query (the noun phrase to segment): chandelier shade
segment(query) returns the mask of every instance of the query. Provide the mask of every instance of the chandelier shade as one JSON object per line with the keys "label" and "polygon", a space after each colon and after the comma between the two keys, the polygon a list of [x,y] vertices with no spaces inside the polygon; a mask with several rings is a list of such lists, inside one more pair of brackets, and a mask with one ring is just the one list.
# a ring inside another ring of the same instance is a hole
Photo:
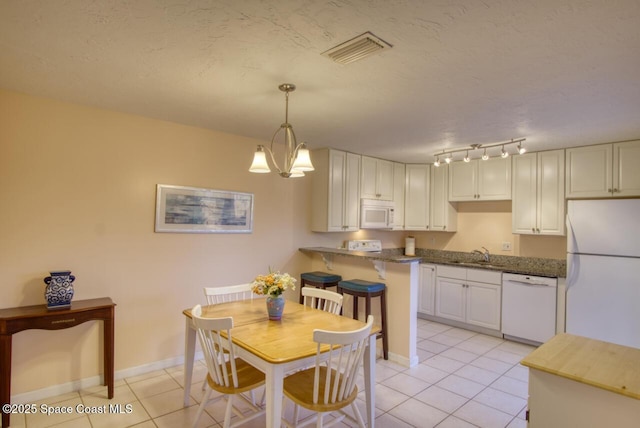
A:
{"label": "chandelier shade", "polygon": [[272,172],[268,165],[266,157],[266,154],[262,145],[259,145],[256,152],[254,154],[254,158],[251,166],[249,171],[255,173],[267,173]]}
{"label": "chandelier shade", "polygon": [[[268,153],[274,167],[280,176],[284,178],[292,178],[305,176],[305,172],[314,170],[309,151],[306,147],[305,142],[298,144],[292,127],[288,120],[288,105],[289,93],[295,90],[295,85],[286,83],[280,85],[279,89],[285,93],[286,104],[285,109],[285,121],[274,133],[269,148],[259,144],[254,156],[254,158],[249,171],[253,173],[266,173],[271,172],[266,155]],[[284,137],[284,160],[282,169],[277,162],[274,153],[274,144],[282,130]]]}

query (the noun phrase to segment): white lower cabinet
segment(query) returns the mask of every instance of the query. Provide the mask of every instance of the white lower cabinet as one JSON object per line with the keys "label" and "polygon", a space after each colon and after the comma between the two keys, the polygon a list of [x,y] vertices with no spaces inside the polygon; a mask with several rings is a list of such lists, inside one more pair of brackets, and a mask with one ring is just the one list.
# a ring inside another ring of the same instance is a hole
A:
{"label": "white lower cabinet", "polygon": [[435,316],[494,330],[501,330],[501,272],[485,270],[438,265],[436,270],[435,305]]}
{"label": "white lower cabinet", "polygon": [[435,315],[435,291],[436,269],[436,265],[422,264],[421,263],[419,273],[419,294],[418,307],[417,312],[428,315]]}
{"label": "white lower cabinet", "polygon": [[436,280],[436,302],[435,315],[437,316],[462,322],[466,322],[466,293],[465,280],[442,277],[438,276]]}

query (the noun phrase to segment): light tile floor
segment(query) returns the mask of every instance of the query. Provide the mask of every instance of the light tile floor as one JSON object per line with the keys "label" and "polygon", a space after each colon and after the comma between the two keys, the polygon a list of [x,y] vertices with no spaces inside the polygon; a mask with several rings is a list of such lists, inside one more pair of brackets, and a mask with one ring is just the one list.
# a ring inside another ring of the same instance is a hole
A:
{"label": "light tile floor", "polygon": [[[383,428],[426,427],[451,428],[455,427],[526,428],[525,414],[528,392],[528,370],[518,363],[533,347],[433,322],[418,320],[418,347],[420,364],[410,369],[379,359],[376,366],[376,426]],[[114,400],[106,400],[106,388],[102,386],[46,399],[36,403],[59,408],[70,407],[74,410],[68,414],[12,416],[12,427],[43,428],[49,427],[64,428],[114,428],[135,427],[139,428],[190,427],[202,396],[201,385],[207,370],[202,361],[196,363],[191,391],[192,406],[183,408],[182,366],[175,367],[117,381]],[[200,419],[198,427],[221,427],[224,413],[224,403],[220,401],[209,405]],[[103,404],[120,404],[122,413],[96,414],[80,414],[75,411],[77,404],[100,409]],[[259,418],[244,425],[248,428],[263,428],[265,418]],[[357,402],[364,415],[364,396],[361,392]],[[291,413],[291,405],[286,412]]]}

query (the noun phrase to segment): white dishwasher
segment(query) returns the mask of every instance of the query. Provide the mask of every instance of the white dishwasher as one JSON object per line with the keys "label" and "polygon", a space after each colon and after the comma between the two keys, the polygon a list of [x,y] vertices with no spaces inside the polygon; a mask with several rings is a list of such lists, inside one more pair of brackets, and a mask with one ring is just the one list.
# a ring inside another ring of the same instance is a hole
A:
{"label": "white dishwasher", "polygon": [[505,338],[536,344],[544,343],[556,334],[556,311],[557,289],[557,278],[539,277],[527,275],[504,273],[502,281],[502,332]]}

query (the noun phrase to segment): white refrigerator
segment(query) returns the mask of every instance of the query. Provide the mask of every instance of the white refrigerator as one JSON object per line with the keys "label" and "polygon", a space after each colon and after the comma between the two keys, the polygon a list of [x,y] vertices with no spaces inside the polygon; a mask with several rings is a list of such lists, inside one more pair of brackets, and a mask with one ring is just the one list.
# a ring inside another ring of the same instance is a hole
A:
{"label": "white refrigerator", "polygon": [[636,348],[640,348],[640,199],[629,199],[625,200],[568,200],[567,226],[566,332],[569,333]]}

